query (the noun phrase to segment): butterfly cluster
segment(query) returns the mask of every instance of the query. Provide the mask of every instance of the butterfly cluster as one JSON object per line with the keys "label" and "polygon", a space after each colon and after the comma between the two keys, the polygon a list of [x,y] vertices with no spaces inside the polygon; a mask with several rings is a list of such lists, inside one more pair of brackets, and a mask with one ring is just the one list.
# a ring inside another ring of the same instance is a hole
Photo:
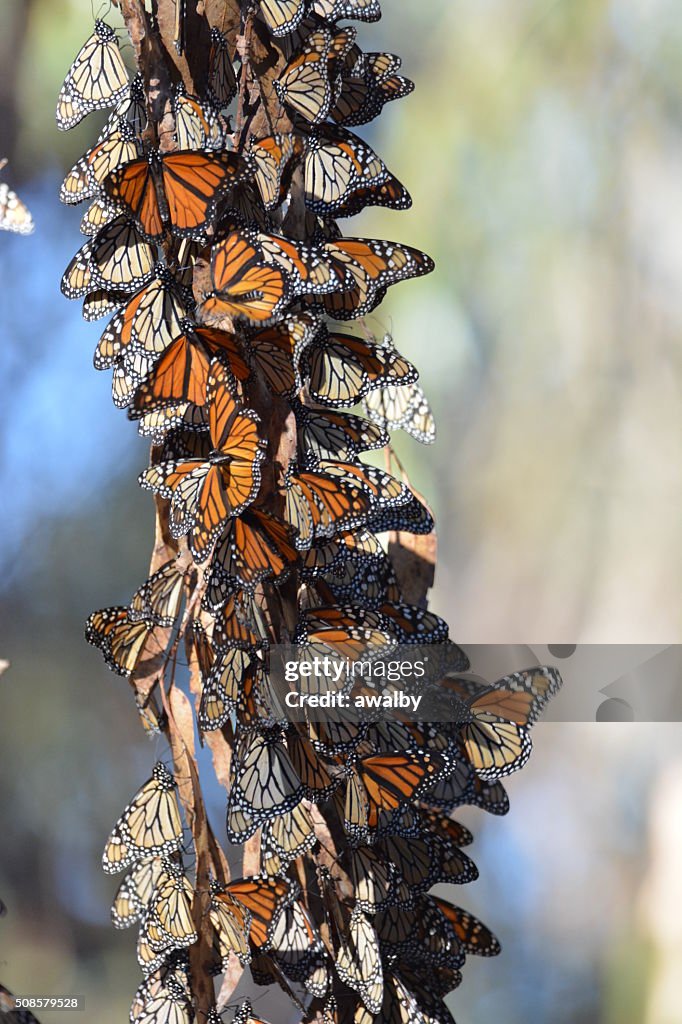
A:
{"label": "butterfly cluster", "polygon": [[[152,443],[151,460],[139,483],[155,495],[158,522],[153,571],[127,604],[91,614],[85,633],[115,672],[129,679],[145,729],[169,737],[173,769],[160,762],[116,822],[103,853],[104,871],[124,874],[111,911],[116,927],[138,927],[137,957],[144,978],[131,1008],[131,1024],[182,1024],[219,1017],[244,969],[257,985],[280,984],[306,1022],[432,1024],[452,1020],[442,1000],[458,983],[466,954],[494,955],[500,947],[488,928],[460,907],[430,893],[436,883],[463,884],[478,876],[465,849],[473,837],[451,814],[467,803],[501,815],[509,804],[500,778],[524,765],[530,750],[529,728],[561,681],[550,669],[518,673],[489,688],[467,678],[468,662],[440,617],[404,599],[400,579],[380,535],[430,534],[432,515],[405,480],[391,474],[390,430],[404,428],[423,444],[434,440],[433,420],[414,368],[387,336],[378,341],[361,323],[395,283],[432,272],[429,256],[401,243],[344,235],[338,222],[373,204],[405,210],[410,195],[370,146],[352,131],[413,90],[394,54],[362,51],[349,21],[377,21],[378,0],[262,0],[242,4],[241,25],[228,37],[207,26],[194,86],[144,62],[173,48],[150,45],[131,79],[112,29],[100,20],[75,59],[59,96],[57,125],[68,130],[93,110],[113,109],[95,145],[76,162],[60,189],[65,204],[90,203],[80,225],[87,239],[64,272],[62,291],[82,300],[86,320],[111,317],[95,348],[94,367],[112,372],[112,398]],[[271,651],[286,642],[304,659],[330,654],[348,659],[409,645],[437,645],[445,663],[431,687],[447,713],[438,724],[353,718],[294,722],[277,713],[270,698]],[[227,789],[226,839],[243,850],[248,869],[236,880],[206,817],[193,750],[195,722]],[[176,678],[183,643],[196,705],[187,724]],[[238,1024],[259,1024],[248,1000],[231,1017]],[[387,470],[362,462],[362,454],[384,448]],[[143,82],[170,83],[162,103]],[[146,32],[153,41],[162,29],[147,15]]]}

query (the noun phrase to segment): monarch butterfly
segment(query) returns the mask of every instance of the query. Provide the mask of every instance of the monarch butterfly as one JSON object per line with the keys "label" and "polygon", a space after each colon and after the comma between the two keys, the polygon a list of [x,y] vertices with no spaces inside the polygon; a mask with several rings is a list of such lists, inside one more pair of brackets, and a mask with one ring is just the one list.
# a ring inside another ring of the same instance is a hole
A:
{"label": "monarch butterfly", "polygon": [[117,211],[112,205],[101,199],[95,199],[88,208],[81,220],[79,228],[82,234],[91,237],[112,220],[117,215]]}
{"label": "monarch butterfly", "polygon": [[335,962],[336,971],[342,982],[357,991],[365,1007],[373,1014],[378,1014],[382,1007],[384,986],[380,947],[377,935],[368,918],[362,911],[357,908],[352,911],[345,933],[338,934],[337,939],[338,945]]}
{"label": "monarch butterfly", "polygon": [[374,535],[364,528],[351,531],[342,531],[333,538],[311,548],[306,552],[302,569],[302,579],[313,579],[322,574],[331,574],[342,570],[352,553],[356,553],[369,559],[374,557],[378,558],[384,553],[378,540]]}
{"label": "monarch butterfly", "polygon": [[473,861],[445,838],[425,832],[422,836],[406,838],[400,835],[387,836],[381,841],[380,848],[382,854],[396,866],[411,893],[415,894],[428,892],[434,885],[442,882],[464,884],[474,881],[478,878],[478,870]]}
{"label": "monarch butterfly", "polygon": [[[448,625],[442,618],[427,610],[402,602],[388,602],[379,606],[378,610],[385,618],[387,622],[387,627],[402,644],[416,643],[431,644],[437,643],[442,644],[448,639]],[[457,655],[462,654],[458,648],[452,652]]]}
{"label": "monarch butterfly", "polygon": [[309,247],[280,235],[267,234],[259,232],[256,239],[266,263],[276,266],[285,274],[293,296],[309,294],[327,294],[336,291],[343,285],[345,273],[343,266],[332,259],[325,259],[318,250]]}
{"label": "monarch butterfly", "polygon": [[439,684],[455,696],[454,709],[462,714],[460,732],[462,744],[467,757],[478,776],[485,781],[492,781],[514,772],[524,765],[530,755],[532,744],[528,729],[537,719],[548,702],[558,691],[562,684],[561,676],[554,668],[538,668],[511,674],[490,687],[482,687],[478,684],[468,685],[468,681],[446,678]]}
{"label": "monarch butterfly", "polygon": [[324,217],[352,216],[368,205],[379,205],[394,209],[408,209],[411,205],[411,199],[406,189],[389,171],[374,151],[355,135],[341,128],[313,132],[307,139],[304,163],[304,179],[305,201],[309,209]]}
{"label": "monarch butterfly", "polygon": [[375,345],[370,341],[350,335],[322,331],[318,335],[314,344],[307,349],[302,359],[301,370],[308,379],[308,389],[311,397],[322,405],[338,408],[354,405],[373,388],[392,382],[408,383],[417,379],[416,368],[395,350]]}
{"label": "monarch butterfly", "polygon": [[279,915],[272,934],[269,955],[289,979],[303,983],[307,991],[314,995],[323,996],[327,990],[330,979],[325,951],[320,935],[301,902],[295,900],[288,903]]}
{"label": "monarch butterfly", "polygon": [[277,394],[291,396],[303,386],[298,369],[298,365],[301,355],[312,340],[318,328],[317,319],[305,314],[288,316],[278,323],[257,332],[248,334],[248,344],[256,364],[263,375],[269,388]]}
{"label": "monarch butterfly", "polygon": [[268,876],[280,874],[289,863],[313,847],[317,840],[309,810],[304,804],[299,804],[291,810],[278,815],[262,827],[261,838],[261,853],[263,869]]}
{"label": "monarch butterfly", "polygon": [[354,460],[361,452],[381,448],[388,444],[388,435],[373,424],[359,416],[315,409],[295,403],[294,407],[297,423],[297,437],[306,462],[310,465],[327,460],[348,462]]}
{"label": "monarch butterfly", "polygon": [[290,298],[290,289],[282,272],[277,268],[263,263],[262,253],[250,240],[246,233],[239,231],[232,231],[213,248],[211,256],[211,278],[214,291],[203,295],[202,312],[216,316],[242,317],[250,322],[264,324],[278,316]]}
{"label": "monarch butterfly", "polygon": [[81,297],[96,289],[113,290],[127,293],[136,291],[152,278],[156,261],[154,248],[142,237],[134,223],[124,216],[119,216],[101,229],[92,241],[88,241],[74,256],[62,277],[61,288],[64,295],[71,299]]}
{"label": "monarch butterfly", "polygon": [[[161,653],[161,646],[153,631],[155,625],[145,619],[133,620],[130,616],[130,609],[126,606],[115,606],[97,611],[91,614],[87,621],[85,635],[87,642],[99,648],[109,668],[121,676],[129,676],[134,672],[143,655],[150,653],[155,655]],[[149,642],[153,643],[153,651],[147,650]]]}
{"label": "monarch butterfly", "polygon": [[173,276],[167,268],[157,263],[154,269],[154,279],[139,291],[112,320],[103,333],[95,351],[94,366],[99,370],[110,368],[123,357],[142,353],[152,356],[159,356],[182,331],[188,309],[193,303],[191,293],[176,284]]}
{"label": "monarch butterfly", "polygon": [[332,34],[329,29],[323,28],[310,34],[301,48],[288,63],[274,83],[275,90],[281,102],[302,116],[313,126],[325,120],[337,93],[335,85],[330,79],[330,58],[332,47]]}
{"label": "monarch butterfly", "polygon": [[381,18],[381,10],[378,0],[313,0],[312,12],[331,22],[344,19],[352,19],[367,22],[375,22]]}
{"label": "monarch butterfly", "polygon": [[28,1009],[22,1008],[17,1008],[15,998],[10,991],[0,984],[0,1021],[4,1024],[39,1024],[38,1020]]}
{"label": "monarch butterfly", "polygon": [[259,511],[252,511],[232,520],[214,553],[208,578],[206,593],[207,604],[211,607],[218,607],[236,589],[253,591],[258,583],[265,579],[274,579],[282,583],[297,563],[298,557],[288,527],[269,514]]}
{"label": "monarch butterfly", "polygon": [[350,878],[353,886],[354,905],[360,910],[372,915],[389,906],[394,905],[408,906],[412,899],[410,891],[393,864],[386,858],[377,854],[374,850],[361,846],[355,849],[350,848],[347,855]]}
{"label": "monarch butterfly", "polygon": [[[170,343],[154,366],[145,382],[136,391],[134,401],[129,413],[130,419],[139,419],[148,413],[165,407],[175,409],[179,420],[184,416],[189,404],[199,407],[205,407],[209,370],[212,358],[224,355],[236,380],[244,381],[249,377],[250,371],[241,354],[234,335],[227,332],[194,326],[191,322],[182,320],[180,324],[181,333]],[[169,415],[165,422],[163,434],[173,425],[173,418]],[[113,333],[120,336],[120,330]]]}
{"label": "monarch butterfly", "polygon": [[274,729],[261,734],[249,735],[235,757],[235,776],[228,796],[227,819],[227,832],[230,842],[241,843],[251,835],[259,825],[264,824],[278,814],[293,809],[304,797],[304,787],[293,766],[290,756],[278,730]]}
{"label": "monarch butterfly", "polygon": [[73,127],[92,111],[116,106],[126,96],[129,86],[128,73],[116,41],[115,31],[102,20],[97,19],[92,34],[79,51],[70,68],[59,94],[56,115],[57,128],[67,130]]}
{"label": "monarch butterfly", "polygon": [[198,937],[192,917],[192,905],[194,891],[181,865],[168,860],[163,860],[160,874],[145,913],[144,928],[151,949],[156,952],[171,949],[180,949],[196,943]]}
{"label": "monarch butterfly", "polygon": [[303,143],[299,137],[291,134],[277,133],[273,135],[258,139],[251,138],[251,150],[255,166],[254,178],[266,210],[272,210],[278,207],[284,200],[294,163],[303,151]]}
{"label": "monarch butterfly", "polygon": [[366,493],[374,504],[384,507],[399,507],[406,504],[410,501],[412,493],[407,487],[389,474],[375,467],[359,463],[322,460],[317,465],[317,469],[329,478],[346,483]]}
{"label": "monarch butterfly", "polygon": [[[398,600],[399,589],[392,565],[375,537],[367,531],[362,531],[359,538],[361,543],[345,545],[340,550],[345,550],[345,556],[341,562],[329,570],[321,572],[312,560],[310,564],[313,577],[319,577],[329,590],[332,598],[336,603],[349,602],[373,609],[390,600]],[[367,538],[371,538],[371,544],[366,543]]]}
{"label": "monarch butterfly", "polygon": [[434,263],[427,255],[416,249],[388,241],[356,238],[344,238],[323,244],[324,251],[342,262],[347,269],[347,286],[341,294],[328,296],[309,296],[306,300],[325,311],[334,318],[344,320],[364,316],[373,310],[383,297],[386,288],[400,281],[430,273],[434,268]]}
{"label": "monarch butterfly", "polygon": [[215,27],[211,29],[209,59],[209,89],[211,98],[219,110],[227,107],[236,94],[237,88],[237,83],[232,63],[230,59],[227,41],[222,33]]}
{"label": "monarch butterfly", "polygon": [[473,836],[469,830],[459,822],[436,812],[421,808],[418,813],[420,818],[424,821],[427,830],[437,835],[442,835],[457,847],[470,845],[473,841]]}
{"label": "monarch butterfly", "polygon": [[234,648],[254,652],[262,643],[259,633],[254,631],[258,628],[258,624],[250,617],[240,601],[241,596],[236,593],[230,596],[218,611],[214,613],[214,623],[212,643],[218,653]]}
{"label": "monarch butterfly", "polygon": [[227,968],[231,958],[234,953],[242,965],[246,966],[251,960],[248,938],[253,915],[249,909],[225,892],[225,888],[216,882],[212,882],[210,890],[210,903],[209,916],[216,934],[218,955],[223,969]]}
{"label": "monarch butterfly", "polygon": [[199,728],[205,732],[222,728],[227,722],[237,706],[246,685],[246,677],[254,675],[257,669],[247,653],[239,649],[230,649],[220,654],[203,680],[201,699],[197,719]]}
{"label": "monarch butterfly", "polygon": [[265,22],[274,36],[281,36],[294,30],[305,15],[307,0],[258,0],[261,13]]}
{"label": "monarch butterfly", "polygon": [[171,500],[170,528],[173,536],[180,537],[189,532],[190,549],[198,562],[205,561],[212,545],[230,517],[239,515],[254,499],[260,486],[260,466],[265,454],[258,432],[258,418],[254,412],[239,405],[232,394],[233,384],[228,370],[214,360],[210,368],[207,389],[207,399],[212,450],[207,461],[190,459],[154,465],[140,476],[141,486],[154,491]]}
{"label": "monarch butterfly", "polygon": [[30,212],[26,206],[6,183],[0,182],[0,230],[27,235],[33,232],[35,226]]}
{"label": "monarch butterfly", "polygon": [[127,301],[129,296],[125,293],[99,289],[86,295],[83,302],[82,313],[84,319],[89,322],[94,322],[111,313]]}
{"label": "monarch butterfly", "polygon": [[478,777],[467,759],[464,750],[459,746],[453,769],[448,777],[439,780],[422,795],[422,803],[428,808],[435,808],[439,811],[449,813],[455,808],[468,804],[479,807],[492,814],[503,815],[509,811],[509,799],[501,781],[486,782]]}
{"label": "monarch butterfly", "polygon": [[357,485],[357,481],[342,477],[335,479],[325,472],[307,471],[298,473],[289,472],[285,480],[285,518],[296,533],[295,545],[300,550],[306,550],[316,540],[333,536],[337,532],[350,529],[361,524],[372,504],[371,494]]}
{"label": "monarch butterfly", "polygon": [[388,384],[368,393],[363,400],[363,407],[366,415],[383,429],[390,431],[398,429],[404,430],[422,444],[430,444],[434,442],[436,435],[434,418],[424,392],[416,382],[406,384]]}
{"label": "monarch butterfly", "polygon": [[403,803],[414,798],[442,773],[446,767],[446,761],[438,755],[428,753],[419,755],[409,752],[375,755],[358,760],[347,783],[344,813],[344,827],[351,840],[367,839],[368,831],[377,827],[380,813],[394,811]]}
{"label": "monarch butterfly", "polygon": [[126,122],[133,130],[135,136],[140,136],[147,125],[147,103],[143,75],[138,71],[131,80],[128,92],[118,104],[110,115],[99,137],[99,142],[108,135],[112,129],[120,125],[121,121]]}
{"label": "monarch butterfly", "polygon": [[194,1018],[194,1013],[191,1002],[186,990],[173,978],[167,978],[163,983],[145,1003],[143,1008],[135,1020],[133,1024],[190,1024]]}
{"label": "monarch butterfly", "polygon": [[385,952],[392,956],[399,956],[402,961],[423,967],[440,966],[458,969],[464,963],[465,955],[451,925],[439,911],[430,897],[421,896],[410,909],[392,907],[376,916],[375,926]]}
{"label": "monarch butterfly", "polygon": [[[22,234],[29,234],[33,232],[34,226],[31,214],[25,205],[6,183],[0,183],[0,229]],[[0,171],[7,165],[7,158],[1,158],[0,163]]]}
{"label": "monarch butterfly", "polygon": [[61,202],[71,205],[77,204],[98,194],[104,181],[111,172],[137,157],[138,149],[134,130],[126,120],[119,119],[97,144],[76,162],[66,176],[60,188],[59,198]]}
{"label": "monarch butterfly", "polygon": [[239,1007],[233,1019],[232,1024],[268,1024],[268,1022],[254,1015],[250,1000],[246,999]]}
{"label": "monarch butterfly", "polygon": [[417,496],[413,493],[408,503],[395,508],[383,509],[371,513],[367,520],[366,526],[375,533],[381,533],[387,531],[396,531],[423,535],[431,533],[434,529],[434,522],[430,512]]}
{"label": "monarch butterfly", "polygon": [[385,103],[408,95],[414,90],[414,82],[396,73],[402,64],[400,58],[392,54],[384,53],[361,53],[349,69],[342,73],[340,91],[334,107],[330,112],[330,119],[345,126],[353,126],[365,124],[377,117],[381,112]]}
{"label": "monarch butterfly", "polygon": [[502,951],[498,940],[488,928],[478,919],[473,915],[459,907],[434,896],[432,899],[437,909],[441,912],[452,927],[462,948],[468,953],[483,956],[496,956]]}
{"label": "monarch butterfly", "polygon": [[143,916],[149,903],[162,871],[162,860],[156,857],[137,862],[123,879],[117,890],[111,910],[111,916],[114,927],[121,929],[129,927]]}
{"label": "monarch butterfly", "polygon": [[173,96],[173,110],[175,122],[175,136],[179,150],[212,150],[222,148],[225,141],[221,121],[211,106],[186,93],[181,85],[176,85]]}
{"label": "monarch butterfly", "polygon": [[151,778],[144,784],[125,809],[117,821],[106,845],[103,855],[103,868],[108,873],[115,873],[128,867],[136,860],[153,856],[168,856],[180,849],[182,842],[182,827],[175,792],[176,784],[173,776],[162,762],[157,762],[154,766]]}
{"label": "monarch butterfly", "polygon": [[163,626],[171,626],[177,617],[182,599],[185,579],[185,571],[176,558],[163,564],[135,593],[130,604],[129,617],[132,622],[145,619]]}
{"label": "monarch butterfly", "polygon": [[353,606],[342,607],[331,606],[312,608],[301,615],[295,635],[295,641],[302,646],[302,654],[305,658],[312,652],[323,652],[336,658],[347,658],[353,661],[358,660],[360,655],[371,649],[381,649],[392,645],[393,639],[386,629],[384,617],[373,611]]}
{"label": "monarch butterfly", "polygon": [[147,239],[156,240],[163,237],[167,222],[175,234],[201,239],[214,218],[219,204],[228,192],[252,174],[250,162],[235,152],[208,152],[190,149],[163,154],[153,151],[114,170],[103,180],[102,186],[109,199],[120,207],[136,221]]}
{"label": "monarch butterfly", "polygon": [[217,903],[226,902],[230,908],[235,900],[251,915],[249,939],[258,948],[267,948],[271,938],[273,926],[282,909],[295,895],[295,889],[287,879],[270,879],[259,876],[252,876],[233,881],[223,887],[215,887],[214,896]]}

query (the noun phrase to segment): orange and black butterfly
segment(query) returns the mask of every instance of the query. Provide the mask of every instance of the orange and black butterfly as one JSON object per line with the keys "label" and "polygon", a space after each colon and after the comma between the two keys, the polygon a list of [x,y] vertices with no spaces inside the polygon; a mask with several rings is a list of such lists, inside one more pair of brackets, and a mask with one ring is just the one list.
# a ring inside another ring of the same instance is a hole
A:
{"label": "orange and black butterfly", "polygon": [[282,583],[295,567],[299,558],[289,527],[273,516],[260,510],[248,510],[237,518],[232,519],[214,553],[207,582],[206,600],[209,607],[216,607],[223,603],[234,590],[253,591],[258,583],[268,578]]}
{"label": "orange and black butterfly", "polygon": [[293,297],[311,294],[319,295],[333,293],[343,286],[346,273],[344,265],[327,254],[322,253],[319,248],[311,247],[283,236],[260,232],[254,237],[266,263],[278,267],[286,277]]}
{"label": "orange and black butterfly", "polygon": [[132,619],[128,606],[116,606],[97,611],[91,614],[87,621],[85,636],[87,642],[99,648],[109,668],[121,675],[128,676],[135,670],[142,657],[148,654],[152,656],[160,654],[161,650],[158,640],[154,637],[154,624],[146,619]]}
{"label": "orange and black butterfly", "polygon": [[117,168],[136,158],[138,150],[135,132],[131,125],[123,119],[118,119],[111,129],[103,135],[94,147],[78,160],[66,176],[60,188],[60,201],[66,204],[77,204],[100,193],[103,181]]}
{"label": "orange and black butterfly", "polygon": [[296,403],[294,407],[297,424],[297,435],[300,447],[308,464],[322,460],[332,460],[346,462],[354,460],[360,452],[384,447],[389,441],[389,436],[375,425],[359,416],[331,411],[315,409]]}
{"label": "orange and black butterfly", "polygon": [[473,915],[459,907],[434,896],[432,898],[438,910],[443,915],[454,930],[461,947],[468,953],[483,956],[496,956],[502,951],[497,939],[489,929],[478,919]]}
{"label": "orange and black butterfly", "polygon": [[140,476],[141,485],[171,500],[170,529],[175,538],[188,533],[190,548],[197,561],[203,561],[208,557],[213,543],[231,517],[239,515],[254,499],[260,486],[260,465],[265,455],[263,443],[258,434],[258,418],[254,412],[241,406],[234,395],[235,385],[227,368],[214,360],[208,373],[207,400],[211,450],[207,460],[187,459],[154,465]]}
{"label": "orange and black butterfly", "polygon": [[327,128],[310,134],[306,142],[306,153],[304,161],[304,178],[305,202],[309,209],[323,217],[342,217],[355,215],[368,205],[379,205],[394,209],[408,209],[411,205],[411,199],[406,189],[388,170],[382,161],[368,145],[352,133],[341,128]]}
{"label": "orange and black butterfly", "polygon": [[255,618],[252,605],[248,601],[249,595],[235,590],[227,599],[220,609],[213,612],[214,620],[212,643],[214,650],[219,653],[235,648],[252,652],[263,646],[264,642],[261,623]]}
{"label": "orange and black butterfly", "polygon": [[102,334],[94,355],[94,367],[99,370],[113,367],[121,359],[141,354],[157,359],[181,332],[184,320],[193,301],[190,291],[178,286],[171,272],[163,265],[155,265],[153,280],[130,298],[112,320]]}
{"label": "orange and black butterfly", "polygon": [[[213,899],[217,905],[225,904],[233,914],[241,915],[248,924],[249,941],[258,948],[267,948],[272,936],[272,930],[282,909],[295,896],[295,889],[289,881],[284,879],[267,879],[255,876],[235,880],[224,886],[213,885]],[[233,907],[236,900],[238,907]]]}
{"label": "orange and black butterfly", "polygon": [[348,834],[353,837],[367,836],[368,830],[376,829],[381,813],[395,811],[403,804],[416,798],[418,794],[444,773],[448,762],[438,754],[417,754],[405,751],[400,753],[379,754],[357,760],[347,783],[344,814],[344,826]]}
{"label": "orange and black butterfly", "polygon": [[335,104],[330,112],[330,119],[339,124],[354,126],[365,124],[377,117],[381,112],[385,103],[402,98],[413,91],[415,85],[412,81],[396,73],[401,65],[401,59],[394,54],[377,52],[371,53],[353,53],[347,57],[346,68],[340,73],[340,89]]}
{"label": "orange and black butterfly", "polygon": [[93,33],[85,43],[73,61],[59,94],[56,116],[57,125],[60,130],[67,130],[75,126],[91,111],[114,107],[126,96],[129,86],[129,76],[117,44],[114,30],[101,20],[97,18]]}
{"label": "orange and black butterfly", "polygon": [[558,691],[562,684],[561,676],[554,668],[543,667],[514,673],[489,686],[469,680],[446,676],[439,684],[441,691],[447,694],[460,727],[461,741],[465,754],[479,778],[485,781],[492,781],[512,773],[523,767],[530,755],[532,744],[529,728],[537,719],[549,701]]}
{"label": "orange and black butterfly", "polygon": [[211,277],[213,290],[203,296],[202,313],[217,317],[226,316],[234,318],[241,317],[249,322],[263,325],[276,318],[291,299],[290,286],[282,270],[265,262],[262,251],[246,232],[234,230],[213,247],[211,257]]}
{"label": "orange and black butterfly", "polygon": [[331,22],[344,19],[351,19],[366,22],[374,22],[380,19],[381,15],[379,0],[313,0],[311,12]]}
{"label": "orange and black butterfly", "polygon": [[[142,433],[161,438],[174,426],[181,423],[190,406],[200,410],[206,405],[209,370],[212,360],[217,357],[225,359],[234,377],[243,382],[250,376],[249,366],[245,363],[234,335],[228,332],[198,326],[183,320],[180,325],[182,331],[168,346],[153,367],[144,383],[139,386],[129,413],[130,419],[144,419]],[[155,417],[156,411],[163,411],[163,415]]]}
{"label": "orange and black butterfly", "polygon": [[[273,85],[281,102],[313,125],[324,122],[339,91],[332,71],[337,52],[331,30],[324,27],[309,34],[304,43],[289,61]],[[351,36],[347,31],[340,34],[349,47],[354,39],[354,29]]]}
{"label": "orange and black butterfly", "polygon": [[155,764],[151,777],[140,789],[122,813],[109,836],[103,855],[103,868],[108,873],[116,873],[129,867],[136,861],[152,857],[171,856],[182,847],[183,832],[176,795],[176,783],[173,775],[160,760]]}
{"label": "orange and black butterfly", "polygon": [[156,251],[140,233],[136,225],[126,217],[117,216],[102,228],[92,240],[87,242],[73,257],[62,278],[61,290],[68,299],[78,298],[98,290],[131,293],[139,289],[152,278],[156,261]]}
{"label": "orange and black butterfly", "polygon": [[296,28],[306,13],[309,0],[258,0],[260,11],[265,22],[273,35],[280,36],[290,33]]}
{"label": "orange and black butterfly", "polygon": [[239,711],[249,700],[253,699],[253,691],[258,685],[259,669],[257,659],[247,652],[238,648],[231,648],[219,653],[212,663],[208,671],[202,671],[202,692],[197,718],[199,728],[205,732],[220,729],[228,722],[232,714]]}
{"label": "orange and black butterfly", "polygon": [[221,110],[229,105],[237,90],[237,83],[226,38],[216,27],[211,28],[209,59],[209,83],[210,97],[217,109]]}
{"label": "orange and black butterfly", "polygon": [[295,162],[303,150],[303,142],[299,137],[289,133],[283,134],[278,133],[271,136],[251,140],[251,150],[255,165],[254,177],[266,210],[273,210],[284,201]]}
{"label": "orange and black butterfly", "polygon": [[335,533],[353,528],[363,522],[372,505],[372,494],[354,479],[346,477],[342,474],[337,478],[324,471],[289,472],[285,482],[286,518],[296,535],[296,547],[300,550],[306,550],[316,540],[332,537]]}
{"label": "orange and black butterfly", "polygon": [[418,375],[415,367],[394,348],[375,344],[371,340],[325,330],[318,331],[314,343],[307,348],[301,362],[301,373],[308,378],[307,385],[311,398],[323,405],[333,407],[349,407],[368,394],[372,389],[392,383],[407,384],[416,380]]}
{"label": "orange and black butterfly", "polygon": [[426,254],[414,248],[383,240],[352,238],[340,238],[323,244],[324,251],[342,263],[346,269],[346,280],[344,290],[338,294],[307,297],[307,301],[336,319],[343,320],[352,319],[369,314],[383,298],[388,287],[401,281],[431,273],[435,264]]}
{"label": "orange and black butterfly", "polygon": [[300,804],[290,811],[280,814],[262,827],[261,838],[261,853],[264,872],[270,876],[280,874],[285,866],[316,844],[317,840],[310,812],[304,804]]}
{"label": "orange and black butterfly", "polygon": [[242,843],[260,826],[271,820],[275,815],[293,810],[305,796],[306,790],[296,770],[279,729],[274,728],[261,732],[249,731],[243,734],[234,757],[234,775],[228,796],[227,819],[227,833],[231,842]]}
{"label": "orange and black butterfly", "polygon": [[173,153],[163,154],[153,151],[116,169],[105,178],[102,184],[108,199],[121,207],[134,219],[148,239],[155,240],[163,237],[167,223],[175,234],[201,239],[214,220],[218,205],[232,189],[253,175],[250,162],[235,152],[207,152],[199,150],[181,150]]}
{"label": "orange and black butterfly", "polygon": [[318,328],[317,320],[309,315],[301,314],[286,317],[279,322],[257,332],[249,332],[248,337],[248,345],[256,365],[262,373],[269,388],[276,394],[291,397],[304,385],[297,367],[302,354],[311,342]]}

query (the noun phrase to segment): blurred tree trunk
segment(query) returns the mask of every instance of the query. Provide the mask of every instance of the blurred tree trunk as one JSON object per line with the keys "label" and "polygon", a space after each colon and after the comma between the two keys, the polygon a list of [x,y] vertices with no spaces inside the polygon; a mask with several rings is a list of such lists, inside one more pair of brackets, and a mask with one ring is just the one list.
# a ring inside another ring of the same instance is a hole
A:
{"label": "blurred tree trunk", "polygon": [[19,76],[29,21],[36,0],[20,0],[20,2],[8,3],[4,5],[3,17],[0,21],[0,158],[5,157],[10,161],[14,160],[19,132]]}

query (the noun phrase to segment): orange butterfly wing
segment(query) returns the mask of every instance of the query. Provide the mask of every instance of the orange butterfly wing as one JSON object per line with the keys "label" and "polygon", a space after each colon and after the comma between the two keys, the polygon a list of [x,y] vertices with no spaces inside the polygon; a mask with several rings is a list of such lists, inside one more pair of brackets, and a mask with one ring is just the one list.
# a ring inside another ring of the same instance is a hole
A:
{"label": "orange butterfly wing", "polygon": [[152,238],[162,237],[164,230],[163,221],[159,207],[152,166],[147,158],[140,158],[123,165],[112,172],[103,182],[104,190],[112,201],[125,207],[140,225],[145,233]]}

